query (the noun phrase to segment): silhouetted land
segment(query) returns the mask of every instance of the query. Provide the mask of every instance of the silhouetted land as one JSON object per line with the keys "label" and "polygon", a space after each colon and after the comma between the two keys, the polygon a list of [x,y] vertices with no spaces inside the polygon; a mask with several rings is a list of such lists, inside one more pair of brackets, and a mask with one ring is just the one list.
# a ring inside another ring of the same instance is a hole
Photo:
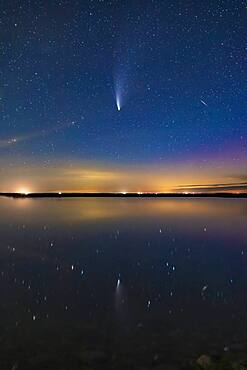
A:
{"label": "silhouetted land", "polygon": [[188,194],[182,193],[140,193],[101,193],[57,193],[31,193],[27,194],[17,193],[0,193],[0,196],[6,197],[19,198],[66,198],[95,197],[114,198],[112,197],[123,198],[134,198],[132,197],[139,198],[168,198],[172,197],[179,198],[247,198],[247,193],[222,193],[224,192],[218,193],[193,193],[195,194],[189,193]]}

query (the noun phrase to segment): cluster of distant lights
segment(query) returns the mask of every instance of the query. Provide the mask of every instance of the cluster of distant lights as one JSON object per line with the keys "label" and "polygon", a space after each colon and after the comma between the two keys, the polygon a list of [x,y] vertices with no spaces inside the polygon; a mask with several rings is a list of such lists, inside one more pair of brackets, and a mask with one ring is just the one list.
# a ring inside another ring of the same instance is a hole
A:
{"label": "cluster of distant lights", "polygon": [[[161,194],[165,194],[168,192],[148,192],[136,191],[138,192],[132,191],[121,191],[119,192],[108,192],[111,193],[120,194],[124,195],[133,194],[143,195],[147,194],[154,194],[156,195]],[[21,188],[17,190],[16,193],[23,195],[28,195],[34,193],[27,188]],[[185,191],[187,192],[181,192],[180,194],[188,195],[191,194],[198,194],[201,192],[189,192]],[[64,192],[58,191],[60,192],[55,192],[55,194],[60,194],[58,195],[66,194],[66,192]],[[170,194],[169,191],[168,194]],[[175,192],[174,194],[176,194]]]}
{"label": "cluster of distant lights", "polygon": [[[137,192],[133,191],[121,191],[119,192],[109,192],[109,194],[120,194],[124,195],[133,194],[142,195],[146,195],[151,194],[149,195],[156,194],[154,195],[165,194],[170,194],[174,192],[146,192],[138,191]],[[29,190],[31,189],[25,188],[24,187],[19,189],[15,192],[18,194],[25,195],[33,194],[35,193]],[[177,192],[175,192],[173,193],[176,194],[191,195],[203,193],[198,191],[196,192],[192,192],[184,191],[179,193]],[[61,195],[65,194],[68,192],[64,192],[58,191],[60,192],[54,192],[50,193]],[[236,191],[233,193],[238,194],[240,193]],[[99,193],[101,193],[100,191]]]}

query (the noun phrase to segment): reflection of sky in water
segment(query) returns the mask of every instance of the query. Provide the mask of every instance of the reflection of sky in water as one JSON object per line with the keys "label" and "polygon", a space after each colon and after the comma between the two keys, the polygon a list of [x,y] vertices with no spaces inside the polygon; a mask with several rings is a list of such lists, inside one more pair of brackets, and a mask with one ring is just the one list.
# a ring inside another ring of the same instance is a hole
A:
{"label": "reflection of sky in water", "polygon": [[212,350],[220,352],[227,348],[231,351],[235,344],[247,340],[245,315],[247,279],[246,261],[247,253],[247,233],[246,229],[247,205],[246,200],[198,199],[76,199],[53,200],[23,199],[18,200],[0,199],[0,228],[1,232],[0,259],[0,285],[2,294],[0,306],[0,326],[4,328],[2,352],[7,352],[9,341],[17,356],[23,345],[31,351],[62,353],[67,351],[70,355],[84,345],[107,349],[118,359],[122,352],[137,365],[142,357],[147,364],[155,355],[164,356],[168,362],[185,359]]}

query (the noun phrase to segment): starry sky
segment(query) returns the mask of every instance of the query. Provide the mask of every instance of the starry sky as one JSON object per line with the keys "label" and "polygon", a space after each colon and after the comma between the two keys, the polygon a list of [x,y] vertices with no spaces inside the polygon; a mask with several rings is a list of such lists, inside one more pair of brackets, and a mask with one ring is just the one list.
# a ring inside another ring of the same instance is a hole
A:
{"label": "starry sky", "polygon": [[182,1],[162,0],[106,1],[102,0],[62,1],[11,1],[2,1],[0,17],[1,38],[0,89],[1,122],[0,127],[0,191],[16,191],[24,187],[32,191],[182,191],[202,189],[206,191],[218,190],[243,191],[247,189],[246,58],[247,14],[246,1],[234,0]]}

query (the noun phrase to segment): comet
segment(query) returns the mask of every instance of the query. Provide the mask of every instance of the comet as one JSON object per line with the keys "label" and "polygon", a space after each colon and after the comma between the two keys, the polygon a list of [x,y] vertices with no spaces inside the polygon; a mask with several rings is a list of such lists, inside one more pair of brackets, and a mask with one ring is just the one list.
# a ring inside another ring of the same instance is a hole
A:
{"label": "comet", "polygon": [[113,94],[116,105],[118,111],[120,111],[123,105],[124,101],[124,93],[125,89],[124,88],[125,84],[124,83],[123,76],[120,74],[114,78],[114,90]]}
{"label": "comet", "polygon": [[118,111],[122,110],[121,109],[120,100],[118,96],[116,96],[116,103]]}

